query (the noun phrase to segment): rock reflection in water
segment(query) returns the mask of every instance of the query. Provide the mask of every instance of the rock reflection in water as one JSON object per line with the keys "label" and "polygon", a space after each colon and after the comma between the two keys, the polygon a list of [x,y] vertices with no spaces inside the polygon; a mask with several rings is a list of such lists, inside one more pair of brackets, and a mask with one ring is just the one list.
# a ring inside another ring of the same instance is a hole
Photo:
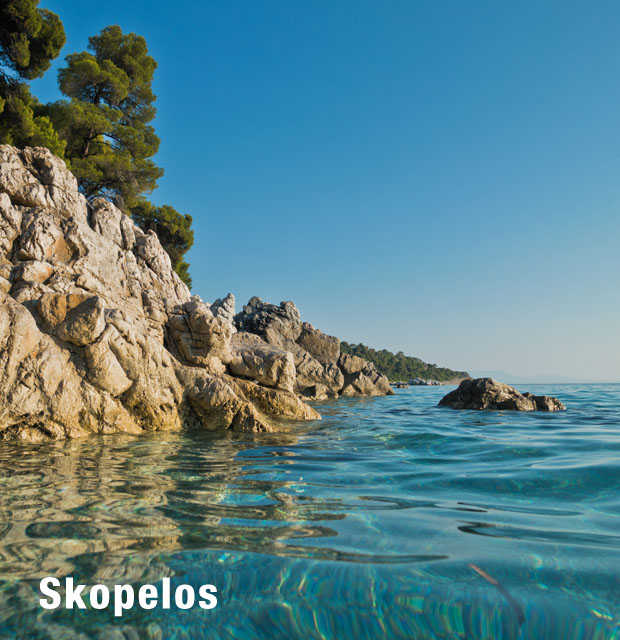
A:
{"label": "rock reflection in water", "polygon": [[[537,388],[566,400],[568,411],[557,414],[450,413],[436,407],[442,389],[407,389],[395,399],[351,400],[322,404],[323,421],[295,427],[296,434],[250,434],[161,433],[142,438],[114,437],[32,446],[2,445],[0,456],[0,638],[59,638],[109,640],[144,638],[298,638],[324,640],[334,638],[479,638],[514,639],[618,638],[617,589],[620,450],[617,433],[620,386]],[[46,613],[38,606],[40,578],[73,576],[77,584],[158,583],[168,575],[174,584],[216,584],[220,603],[215,610],[129,610],[120,620],[110,611],[64,609]]]}
{"label": "rock reflection in water", "polygon": [[[254,435],[218,434],[212,437],[202,432],[195,435],[200,446],[188,447],[187,434],[158,433],[138,439],[120,435],[26,446],[5,444],[0,451],[0,611],[0,621],[6,622],[10,612],[18,608],[33,638],[39,632],[45,637],[80,637],[62,629],[39,624],[38,585],[43,576],[73,576],[78,584],[158,583],[163,577],[175,575],[167,559],[175,550],[208,549],[259,551],[278,554],[289,540],[336,535],[332,528],[311,525],[313,520],[343,519],[343,514],[319,512],[296,498],[294,480],[253,479],[256,470],[246,470],[247,462],[238,455],[260,444]],[[269,436],[268,445],[279,466],[290,464],[293,453],[285,448],[296,443],[293,435],[281,434]],[[292,555],[312,555],[312,548],[291,546]]]}
{"label": "rock reflection in water", "polygon": [[[89,581],[154,581],[170,574],[166,566],[152,561],[163,550],[202,548],[257,550],[274,553],[289,539],[334,535],[334,531],[324,526],[311,526],[313,520],[342,519],[342,514],[319,512],[299,501],[291,489],[296,481],[252,480],[253,471],[246,471],[237,454],[257,445],[252,437],[216,436],[207,446],[190,451],[180,435],[167,433],[150,436],[141,441],[130,437],[114,436],[30,446],[25,456],[24,449],[5,445],[0,452],[0,474],[3,490],[0,494],[0,578],[6,580],[17,578],[38,580],[47,575],[74,575],[77,571]],[[294,443],[293,435],[270,436],[269,447],[284,447]],[[277,464],[286,465],[291,451],[274,452],[283,458]]]}

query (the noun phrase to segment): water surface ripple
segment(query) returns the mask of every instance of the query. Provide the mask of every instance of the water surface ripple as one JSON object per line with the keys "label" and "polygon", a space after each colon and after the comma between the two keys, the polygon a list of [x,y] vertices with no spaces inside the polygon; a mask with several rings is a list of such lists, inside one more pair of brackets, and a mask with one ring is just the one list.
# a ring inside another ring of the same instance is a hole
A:
{"label": "water surface ripple", "polygon": [[[410,388],[390,398],[345,399],[317,405],[324,420],[296,426],[292,433],[254,436],[246,434],[162,433],[140,438],[113,436],[44,445],[0,444],[0,638],[304,638],[373,638],[620,639],[620,385],[531,385],[530,391],[558,396],[569,409],[564,413],[459,412],[435,406],[447,388]],[[38,605],[38,581],[45,576],[73,576],[80,584],[155,583],[168,576],[176,584],[216,584],[221,604],[214,610],[133,610],[118,620],[108,611],[59,610],[45,613]]]}

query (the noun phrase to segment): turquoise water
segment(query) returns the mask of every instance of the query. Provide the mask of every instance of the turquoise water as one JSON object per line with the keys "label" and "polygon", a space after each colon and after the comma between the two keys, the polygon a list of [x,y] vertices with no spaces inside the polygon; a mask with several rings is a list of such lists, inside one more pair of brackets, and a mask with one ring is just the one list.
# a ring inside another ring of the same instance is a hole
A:
{"label": "turquoise water", "polygon": [[[532,385],[526,390],[558,396],[569,408],[562,413],[459,412],[435,406],[447,388],[410,388],[388,398],[346,399],[318,405],[324,420],[300,425],[289,434],[247,435],[191,433],[165,433],[139,438],[114,436],[37,446],[0,445],[0,638],[306,638],[470,638],[597,639],[620,638],[620,385]],[[218,587],[219,605],[213,610],[131,610],[118,620],[111,610],[43,610],[38,606],[40,578],[74,576],[76,583],[146,584],[171,576],[173,585],[211,583]]]}

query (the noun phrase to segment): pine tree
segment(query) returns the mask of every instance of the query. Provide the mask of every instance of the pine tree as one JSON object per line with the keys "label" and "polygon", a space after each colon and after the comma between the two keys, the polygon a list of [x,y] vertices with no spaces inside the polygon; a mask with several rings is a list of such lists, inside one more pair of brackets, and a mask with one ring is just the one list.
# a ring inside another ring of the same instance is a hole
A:
{"label": "pine tree", "polygon": [[191,229],[192,217],[187,214],[181,214],[168,204],[158,207],[143,199],[131,209],[131,216],[135,223],[144,230],[154,230],[162,245],[169,255],[174,269],[184,282],[190,287],[192,283],[188,264],[184,259],[184,254],[193,246],[194,235]]}
{"label": "pine tree", "polygon": [[77,177],[81,190],[88,199],[98,196],[114,197],[123,204],[123,210],[128,211],[146,193],[152,191],[163,172],[151,159],[158,149],[160,141],[150,123],[155,115],[155,96],[150,87],[157,64],[149,54],[145,39],[133,33],[124,35],[119,26],[104,27],[100,34],[89,39],[89,50],[66,56],[67,66],[59,71],[59,85],[62,93],[70,99],[61,101],[48,106],[46,111],[62,139],[66,141],[65,157],[70,168]]}
{"label": "pine tree", "polygon": [[12,144],[20,147],[29,146],[45,146],[61,157],[65,146],[56,133],[49,117],[38,112],[40,106],[30,93],[28,85],[23,81],[41,77],[61,51],[66,39],[62,23],[57,15],[47,10],[38,8],[38,0],[4,0],[0,5],[0,143]]}

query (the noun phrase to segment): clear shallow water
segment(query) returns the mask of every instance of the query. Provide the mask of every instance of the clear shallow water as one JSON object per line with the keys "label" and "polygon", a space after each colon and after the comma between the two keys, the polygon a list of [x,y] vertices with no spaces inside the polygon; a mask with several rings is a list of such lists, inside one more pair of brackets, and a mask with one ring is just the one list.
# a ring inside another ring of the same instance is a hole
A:
{"label": "clear shallow water", "polygon": [[[562,413],[459,412],[435,407],[446,388],[410,388],[391,398],[349,399],[318,405],[324,420],[299,426],[294,434],[244,435],[167,432],[137,439],[116,436],[38,446],[0,445],[0,638],[382,638],[595,639],[620,638],[620,385],[530,385],[529,390],[558,396],[569,408]],[[40,578],[74,576],[76,583],[146,584],[171,576],[173,584],[216,584],[220,602],[216,610],[133,610],[116,620],[111,611],[45,611],[38,606]],[[492,585],[476,568],[498,582]]]}

